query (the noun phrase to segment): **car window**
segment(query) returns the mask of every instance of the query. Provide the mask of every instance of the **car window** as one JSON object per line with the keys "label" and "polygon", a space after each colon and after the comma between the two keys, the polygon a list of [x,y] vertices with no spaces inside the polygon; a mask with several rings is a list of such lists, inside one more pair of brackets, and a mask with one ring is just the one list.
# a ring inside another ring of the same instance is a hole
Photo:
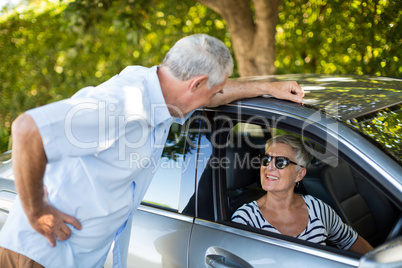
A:
{"label": "car window", "polygon": [[[375,247],[385,242],[393,227],[399,221],[400,211],[385,194],[360,171],[353,161],[337,147],[331,145],[321,137],[314,138],[317,133],[310,133],[306,136],[293,125],[287,126],[284,119],[282,125],[272,121],[272,127],[256,123],[243,122],[233,123],[232,119],[230,124],[217,124],[216,129],[211,132],[212,142],[206,139],[214,158],[220,159],[213,165],[207,165],[203,174],[208,174],[206,181],[212,181],[213,173],[219,180],[219,184],[210,183],[207,187],[198,187],[204,191],[199,193],[203,203],[208,205],[208,200],[211,205],[199,208],[201,218],[219,222],[222,220],[231,226],[244,227],[231,224],[231,215],[241,206],[258,199],[266,194],[260,184],[260,167],[257,159],[259,154],[264,153],[265,142],[272,136],[286,134],[302,137],[314,157],[307,169],[307,173],[301,184],[294,191],[299,194],[310,195],[321,200],[334,209],[344,223],[348,224]],[[222,201],[213,207],[214,198]],[[214,197],[211,192],[219,192],[219,196]],[[251,230],[248,225],[244,230]],[[268,120],[260,120],[271,124]],[[207,169],[212,166],[211,172]],[[267,232],[268,237],[273,235]],[[208,208],[212,208],[212,213]]]}
{"label": "car window", "polygon": [[[321,134],[312,126],[306,129],[298,128],[293,119],[288,123],[287,118],[281,115],[277,118],[271,115],[264,118],[241,116],[235,116],[228,113],[216,114],[210,112],[209,118],[201,129],[197,169],[197,189],[196,216],[204,220],[220,223],[249,231],[254,228],[233,223],[230,218],[239,207],[258,199],[267,193],[261,188],[259,155],[265,152],[265,143],[271,136],[286,134],[294,135],[302,138],[306,145],[314,156],[307,170],[307,174],[295,191],[299,194],[312,196],[321,200],[330,206],[337,213],[344,223],[348,224],[375,247],[385,242],[388,236],[393,230],[399,219],[401,211],[374,182],[373,178],[369,178],[359,167],[359,161],[351,160],[337,140],[327,139],[325,131]],[[277,235],[266,230],[265,234],[270,237],[278,237]],[[297,239],[301,244],[309,244],[314,248],[315,244]],[[326,248],[330,251],[336,249],[328,243]],[[256,233],[260,234],[265,232],[254,227]],[[400,235],[401,230],[397,230],[396,235]],[[286,240],[286,236],[278,235]],[[344,250],[340,252],[347,254]]]}
{"label": "car window", "polygon": [[[259,166],[257,159],[259,154],[264,153],[265,142],[272,136],[286,134],[294,135],[302,138],[306,145],[314,156],[307,170],[307,174],[300,185],[295,190],[298,194],[310,195],[321,200],[331,206],[345,223],[351,226],[375,247],[385,242],[393,227],[398,222],[400,215],[400,210],[373,181],[359,167],[359,162],[350,159],[348,154],[341,151],[342,147],[337,147],[339,141],[325,140],[326,136],[321,137],[312,129],[304,129],[304,132],[293,124],[286,125],[286,118],[282,117],[281,121],[262,119],[250,120],[246,117],[238,116],[237,123],[234,116],[226,115],[218,115],[220,122],[215,118],[212,120],[215,124],[214,128],[201,140],[205,145],[205,155],[212,154],[207,164],[199,169],[199,174],[198,194],[199,202],[205,205],[198,207],[198,217],[209,220],[231,222],[231,216],[240,206],[258,199],[266,193],[262,188],[260,183]],[[213,196],[215,191],[220,196]],[[264,123],[249,123],[255,121]]]}
{"label": "car window", "polygon": [[400,163],[402,163],[402,127],[400,122],[402,121],[402,104],[399,104],[392,107],[388,108],[369,114],[356,118],[349,120],[349,123],[360,131],[360,132],[374,140],[381,146],[382,150],[386,151],[396,159]]}
{"label": "car window", "polygon": [[262,126],[249,123],[239,123],[234,126],[232,131],[236,134],[241,135],[245,135],[249,136],[253,138],[263,138],[265,135],[266,137],[266,131],[270,129],[265,127],[263,128]]}
{"label": "car window", "polygon": [[188,125],[187,129],[187,133],[184,153],[184,157],[182,170],[180,191],[179,208],[179,212],[186,215],[192,216],[196,215],[195,209],[196,201],[196,181],[197,167],[201,162],[198,156],[200,155],[199,150],[200,138],[199,133],[201,126],[205,124],[205,117],[203,112],[197,111],[191,117],[186,124]]}
{"label": "car window", "polygon": [[165,144],[161,159],[157,164],[157,168],[152,181],[146,194],[143,199],[143,202],[163,207],[177,211],[178,210],[180,186],[181,173],[184,157],[184,148],[186,141],[186,135],[185,126],[175,123],[173,123],[170,129],[167,140]]}
{"label": "car window", "polygon": [[186,157],[192,157],[192,167],[187,169],[189,172],[192,168],[195,172],[187,175],[195,179],[192,191],[189,187],[185,193],[191,193],[191,197],[187,195],[187,198],[180,198],[184,201],[188,199],[188,201],[185,205],[182,213],[187,215],[194,216],[204,219],[210,220],[214,220],[214,210],[212,176],[212,153],[213,147],[211,142],[212,128],[212,120],[204,113],[197,113],[192,118],[192,123],[189,128],[190,130],[197,128],[200,130],[199,136],[196,140],[197,144],[197,151],[196,155],[192,154]]}
{"label": "car window", "polygon": [[199,130],[204,118],[198,110],[182,125],[177,123],[173,123],[169,131],[166,143],[165,143],[161,158],[155,171],[155,174],[147,192],[143,199],[143,203],[164,208],[168,210],[194,216],[195,196],[194,197],[198,146],[199,142]]}

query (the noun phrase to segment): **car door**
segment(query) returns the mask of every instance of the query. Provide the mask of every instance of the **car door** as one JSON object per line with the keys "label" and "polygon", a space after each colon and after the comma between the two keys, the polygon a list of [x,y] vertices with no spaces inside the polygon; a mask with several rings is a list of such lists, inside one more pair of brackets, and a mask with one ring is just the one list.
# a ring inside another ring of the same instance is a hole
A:
{"label": "car door", "polygon": [[[322,122],[317,121],[312,124],[311,119],[315,116],[313,111],[309,111],[302,106],[299,114],[282,111],[255,109],[248,108],[244,109],[234,106],[228,106],[215,111],[206,112],[203,134],[200,138],[200,150],[197,169],[197,213],[190,241],[189,266],[194,267],[332,267],[358,267],[362,256],[327,246],[313,244],[293,238],[262,231],[246,226],[240,226],[230,221],[230,197],[226,189],[230,183],[225,176],[231,170],[230,161],[227,156],[230,132],[241,132],[236,124],[240,122],[247,124],[260,125],[262,134],[255,130],[246,131],[247,138],[256,141],[253,146],[262,149],[258,140],[268,138],[263,128],[268,125],[270,134],[272,130],[279,132],[289,132],[313,139],[320,143],[330,151],[335,152],[335,157],[345,154],[347,148],[336,138],[340,135],[331,135],[338,131],[338,126],[335,120],[323,118]],[[310,124],[305,122],[310,114]],[[400,214],[400,207],[396,208]]]}
{"label": "car door", "polygon": [[12,207],[14,201],[16,197],[16,191],[14,183],[13,174],[11,164],[11,152],[7,152],[0,155],[0,231],[4,224]]}
{"label": "car door", "polygon": [[[195,191],[195,162],[196,158],[199,126],[196,119],[190,119],[182,126],[176,123],[172,125],[160,160],[157,164],[154,177],[140,206],[133,216],[128,257],[127,262],[127,267],[188,267],[188,246],[194,218],[192,214],[195,209],[191,207],[194,202],[189,202]],[[105,267],[112,267],[112,255],[109,254]],[[135,164],[142,165],[141,159],[137,159]],[[195,114],[192,118],[196,118]]]}

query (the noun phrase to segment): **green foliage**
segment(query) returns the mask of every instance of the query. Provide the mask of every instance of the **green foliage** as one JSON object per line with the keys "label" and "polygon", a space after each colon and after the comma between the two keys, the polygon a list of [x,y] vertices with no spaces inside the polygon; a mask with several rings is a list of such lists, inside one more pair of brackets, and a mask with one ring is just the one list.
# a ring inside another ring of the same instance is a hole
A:
{"label": "green foliage", "polygon": [[280,9],[276,40],[277,44],[277,50],[276,65],[278,73],[334,73],[365,74],[371,75],[401,77],[402,73],[402,27],[401,23],[402,11],[402,0],[350,0],[346,1],[336,0],[295,0],[293,1],[284,1]]}
{"label": "green foliage", "polygon": [[370,115],[357,119],[352,120],[350,123],[357,128],[363,133],[372,139],[378,142],[382,148],[383,151],[386,151],[392,156],[400,162],[402,161],[402,105],[399,104],[391,108],[387,108]]}
{"label": "green foliage", "polygon": [[[11,123],[20,113],[32,108],[69,97],[82,87],[99,84],[120,72],[126,65],[138,65],[151,66],[159,64],[170,47],[183,36],[195,33],[207,33],[224,41],[227,46],[231,48],[230,34],[226,31],[225,22],[215,12],[192,0],[175,1],[171,0],[75,0],[61,1],[31,0],[29,5],[21,6],[7,13],[0,13],[0,123],[0,152],[9,149],[9,139]],[[402,70],[401,63],[401,0],[363,0],[359,1],[321,0],[284,1],[280,11],[277,39],[277,59],[276,64],[278,73],[338,73],[369,74],[392,76],[401,76]]]}

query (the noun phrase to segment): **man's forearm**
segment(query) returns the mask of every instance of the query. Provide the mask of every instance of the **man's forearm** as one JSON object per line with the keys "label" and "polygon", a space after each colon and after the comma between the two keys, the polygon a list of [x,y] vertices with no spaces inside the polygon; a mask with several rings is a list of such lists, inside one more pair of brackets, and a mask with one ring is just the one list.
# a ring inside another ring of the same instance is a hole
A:
{"label": "man's forearm", "polygon": [[33,119],[28,114],[23,114],[14,121],[12,128],[12,132],[13,146],[12,145],[13,168],[16,188],[22,203],[23,208],[29,219],[33,217],[37,217],[39,212],[43,210],[43,194],[44,196],[43,178],[46,167],[47,160],[42,141],[39,131]]}
{"label": "man's forearm", "polygon": [[301,103],[304,95],[304,91],[302,89],[297,83],[293,81],[279,82],[272,82],[246,81],[242,81],[228,80],[228,81],[223,89],[223,94],[216,94],[213,98],[208,106],[211,107],[215,107],[221,105],[226,104],[239,99],[250,98],[259,96],[264,95],[271,95],[277,98],[282,99],[289,100],[294,102]]}

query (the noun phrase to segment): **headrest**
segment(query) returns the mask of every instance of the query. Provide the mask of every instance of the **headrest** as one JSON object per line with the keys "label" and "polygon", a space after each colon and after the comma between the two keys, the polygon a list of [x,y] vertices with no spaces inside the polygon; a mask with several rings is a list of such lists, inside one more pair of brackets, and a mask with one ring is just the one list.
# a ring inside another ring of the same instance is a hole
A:
{"label": "headrest", "polygon": [[226,171],[226,181],[228,190],[236,190],[247,186],[256,182],[260,182],[260,167],[258,163],[258,157],[260,153],[260,149],[248,139],[248,136],[240,135],[235,135],[230,143],[226,149],[226,156],[228,160],[228,163]]}
{"label": "headrest", "polygon": [[357,193],[357,187],[355,183],[354,177],[350,168],[349,165],[344,162],[339,160],[338,166],[334,167],[328,166],[324,168],[322,172],[323,182],[329,191],[333,191],[333,193],[340,202],[349,198]]}

